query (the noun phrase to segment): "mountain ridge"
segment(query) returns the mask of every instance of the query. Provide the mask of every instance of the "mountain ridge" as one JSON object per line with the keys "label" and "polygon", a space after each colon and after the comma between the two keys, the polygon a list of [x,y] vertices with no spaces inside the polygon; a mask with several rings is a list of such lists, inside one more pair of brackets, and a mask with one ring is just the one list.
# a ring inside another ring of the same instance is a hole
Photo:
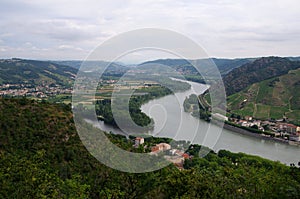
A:
{"label": "mountain ridge", "polygon": [[242,66],[243,64],[251,62],[255,60],[257,58],[238,58],[234,59],[218,58],[208,58],[204,59],[197,59],[193,60],[179,59],[161,59],[153,60],[141,63],[139,66],[147,64],[151,64],[156,63],[165,65],[173,67],[175,70],[179,71],[180,68],[185,68],[185,70],[189,70],[194,74],[199,74],[197,70],[196,70],[194,66],[195,66],[205,73],[208,72],[213,65],[216,65],[222,75],[224,75],[233,69]]}
{"label": "mountain ridge", "polygon": [[224,76],[223,80],[225,87],[227,95],[229,96],[242,90],[254,83],[278,76],[286,74],[291,70],[296,69],[300,67],[300,61],[291,61],[287,58],[277,57],[263,57],[254,61],[255,62],[245,64],[239,67],[234,69],[230,72]]}
{"label": "mountain ridge", "polygon": [[65,86],[70,84],[75,77],[77,72],[77,69],[65,65],[61,65],[47,61],[31,60],[13,58],[11,59],[4,59],[0,60],[0,83],[5,84],[5,83],[10,84],[16,83],[23,84],[21,83],[41,84],[43,83],[48,84],[52,83]]}

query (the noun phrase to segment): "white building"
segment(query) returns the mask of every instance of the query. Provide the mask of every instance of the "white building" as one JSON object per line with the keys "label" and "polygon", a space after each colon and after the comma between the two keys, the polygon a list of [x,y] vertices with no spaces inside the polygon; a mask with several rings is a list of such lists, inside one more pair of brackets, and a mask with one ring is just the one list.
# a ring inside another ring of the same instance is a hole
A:
{"label": "white building", "polygon": [[144,143],[144,138],[140,137],[136,137],[135,140],[135,145],[136,147]]}

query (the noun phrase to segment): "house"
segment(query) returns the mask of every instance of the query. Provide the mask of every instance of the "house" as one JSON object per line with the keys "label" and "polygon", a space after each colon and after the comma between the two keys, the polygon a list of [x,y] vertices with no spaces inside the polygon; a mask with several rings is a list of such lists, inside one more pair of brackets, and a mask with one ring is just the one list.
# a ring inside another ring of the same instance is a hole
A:
{"label": "house", "polygon": [[133,146],[137,147],[142,144],[144,143],[144,138],[140,137],[136,137],[135,140],[135,145]]}
{"label": "house", "polygon": [[286,132],[290,134],[295,134],[297,129],[297,126],[293,125],[294,124],[283,123],[279,123],[278,127],[281,131]]}
{"label": "house", "polygon": [[245,116],[245,120],[250,121],[252,121],[253,117],[252,119],[252,116]]}
{"label": "house", "polygon": [[155,152],[166,151],[171,149],[171,146],[169,144],[165,143],[161,143],[157,144],[157,145],[152,147],[151,150],[151,152]]}
{"label": "house", "polygon": [[218,120],[227,121],[228,121],[228,117],[225,116],[219,113],[214,113],[213,115],[212,113],[212,117]]}
{"label": "house", "polygon": [[261,126],[261,121],[260,120],[257,120],[253,121],[251,126],[255,125],[259,127]]}
{"label": "house", "polygon": [[[300,127],[296,127],[295,132],[291,133],[289,136],[289,140],[294,141],[298,141],[299,143],[300,139]],[[291,128],[293,127],[292,125]]]}
{"label": "house", "polygon": [[168,152],[170,152],[170,155],[174,156],[177,150],[178,149],[172,149]]}
{"label": "house", "polygon": [[250,124],[246,121],[240,121],[240,125],[244,127],[250,127]]}
{"label": "house", "polygon": [[151,152],[155,153],[160,151],[160,150],[158,146],[154,146],[152,147],[151,148]]}
{"label": "house", "polygon": [[184,151],[180,150],[176,150],[175,153],[175,155],[180,156],[182,156],[184,153]]}
{"label": "house", "polygon": [[181,156],[185,159],[190,159],[190,158],[189,154],[185,153]]}
{"label": "house", "polygon": [[293,133],[292,134],[296,133],[297,126],[296,126],[292,124],[286,124],[287,128],[287,132],[289,133]]}

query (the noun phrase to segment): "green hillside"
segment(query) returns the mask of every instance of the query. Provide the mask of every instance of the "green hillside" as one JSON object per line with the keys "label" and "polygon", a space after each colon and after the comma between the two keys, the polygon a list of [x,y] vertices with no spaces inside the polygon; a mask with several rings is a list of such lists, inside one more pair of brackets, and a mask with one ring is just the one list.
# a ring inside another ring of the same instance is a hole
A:
{"label": "green hillside", "polygon": [[228,97],[228,108],[234,113],[244,116],[252,116],[256,118],[267,119],[273,118],[276,119],[281,119],[285,116],[291,121],[298,123],[300,123],[300,68],[295,70],[291,70],[288,74],[272,78],[252,85],[242,91],[232,95]]}
{"label": "green hillside", "polygon": [[78,70],[69,66],[61,65],[54,63],[46,61],[42,61],[28,60],[19,59],[13,58],[15,59],[6,59],[0,60],[0,84],[6,84],[4,83],[15,84],[20,84],[29,83],[37,85],[38,84],[44,84],[48,85],[53,83],[61,86],[66,85],[70,85],[72,82]]}
{"label": "green hillside", "polygon": [[[232,198],[299,198],[300,192],[300,170],[294,166],[289,167],[282,164],[254,156],[222,150],[217,153],[210,151],[204,159],[196,156],[201,146],[195,145],[190,147],[188,151],[194,158],[185,162],[183,171],[172,165],[157,171],[138,174],[126,173],[114,170],[98,162],[95,158],[91,156],[81,142],[76,132],[72,117],[72,113],[69,106],[62,104],[52,104],[24,99],[0,99],[0,198],[125,198]],[[140,152],[132,146],[133,142],[124,136],[119,135],[107,134],[108,138],[122,148],[134,152]],[[87,124],[86,128],[93,128]]]}
{"label": "green hillside", "polygon": [[226,92],[228,96],[243,90],[252,84],[268,79],[282,75],[287,74],[291,70],[295,69],[300,68],[300,61],[291,61],[287,58],[275,57],[264,57],[253,61],[255,62],[248,63],[240,67],[234,69],[230,72],[224,76],[223,81],[225,86]]}

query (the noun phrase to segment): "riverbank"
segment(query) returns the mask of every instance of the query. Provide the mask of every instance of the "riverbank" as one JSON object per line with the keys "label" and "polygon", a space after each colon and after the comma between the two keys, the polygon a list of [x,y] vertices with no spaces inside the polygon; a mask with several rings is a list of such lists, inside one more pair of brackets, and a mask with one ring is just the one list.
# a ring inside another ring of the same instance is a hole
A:
{"label": "riverbank", "polygon": [[289,140],[285,140],[277,138],[276,138],[269,136],[265,136],[261,134],[254,133],[244,129],[233,126],[228,124],[224,124],[223,127],[223,128],[233,132],[245,135],[254,137],[259,138],[264,140],[268,140],[282,143],[289,144]]}
{"label": "riverbank", "polygon": [[[300,146],[300,142],[294,141],[293,141],[286,139],[275,137],[271,135],[273,133],[264,132],[258,129],[253,129],[237,125],[237,124],[226,122],[226,119],[224,123],[214,120],[208,119],[210,114],[211,114],[211,108],[210,106],[205,99],[205,94],[207,90],[205,92],[199,95],[198,96],[198,102],[196,96],[197,95],[191,95],[187,98],[185,100],[183,104],[184,110],[186,112],[190,112],[192,116],[198,119],[200,119],[207,122],[211,122],[230,131],[244,135],[245,135],[265,140],[269,140],[295,146]],[[194,106],[198,107],[199,104],[200,108],[195,110]],[[225,116],[223,117],[226,118]]]}
{"label": "riverbank", "polygon": [[[245,129],[234,126],[229,124],[216,121],[212,121],[210,122],[216,125],[232,132],[237,133],[244,135],[253,137],[264,140],[272,141],[289,145],[293,146],[297,146],[300,147],[300,142],[293,141],[289,140],[285,140],[280,138],[272,137],[264,134],[254,133]],[[205,121],[204,119],[203,121]]]}

